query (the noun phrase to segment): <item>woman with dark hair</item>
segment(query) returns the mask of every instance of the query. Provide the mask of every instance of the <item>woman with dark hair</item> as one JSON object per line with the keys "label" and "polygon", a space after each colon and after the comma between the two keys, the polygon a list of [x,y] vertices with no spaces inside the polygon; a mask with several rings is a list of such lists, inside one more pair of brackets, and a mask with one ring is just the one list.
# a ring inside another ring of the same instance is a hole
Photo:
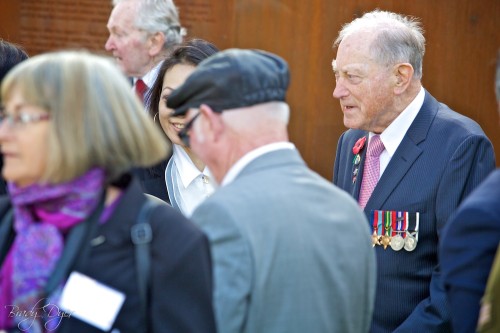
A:
{"label": "woman with dark hair", "polygon": [[148,171],[164,174],[170,203],[174,207],[178,209],[186,216],[190,216],[198,204],[213,192],[214,184],[204,164],[189,148],[185,146],[179,138],[177,133],[185,126],[185,117],[171,117],[172,110],[166,107],[166,102],[171,92],[182,84],[200,62],[219,51],[212,43],[199,39],[192,39],[180,45],[173,52],[162,64],[155,82],[146,98],[148,109],[155,122],[162,130],[166,137],[173,145],[173,153],[167,162]]}
{"label": "woman with dark hair", "polygon": [[10,69],[22,61],[27,59],[28,57],[27,53],[20,47],[16,45],[0,39],[0,83],[4,77]]}
{"label": "woman with dark hair", "polygon": [[[0,39],[0,84],[9,70],[19,63],[27,59],[28,57],[27,53],[19,46],[9,42]],[[7,187],[4,179],[0,175],[0,195],[7,194]],[[3,155],[0,155],[0,170],[3,166]]]}

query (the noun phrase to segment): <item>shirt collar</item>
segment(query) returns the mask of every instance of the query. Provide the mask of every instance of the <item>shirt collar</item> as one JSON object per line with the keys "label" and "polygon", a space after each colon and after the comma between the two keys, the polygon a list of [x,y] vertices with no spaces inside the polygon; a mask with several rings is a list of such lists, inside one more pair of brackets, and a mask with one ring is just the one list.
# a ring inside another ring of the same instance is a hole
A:
{"label": "shirt collar", "polygon": [[244,168],[246,166],[252,161],[261,156],[269,152],[278,150],[283,149],[295,149],[295,146],[290,142],[277,142],[262,146],[251,151],[246,154],[237,161],[228,171],[221,182],[221,186],[231,183]]}
{"label": "shirt collar", "polygon": [[[151,70],[147,73],[141,78],[147,86],[150,89],[153,85],[156,79],[161,66],[163,62],[164,61],[161,61]],[[134,78],[134,85],[135,83],[135,82],[140,78]]]}
{"label": "shirt collar", "polygon": [[199,176],[203,174],[207,175],[208,171],[206,166],[202,173],[197,168],[194,164],[185,150],[180,146],[174,143],[173,148],[173,155],[172,157],[177,167],[178,172],[183,186],[186,188]]}
{"label": "shirt collar", "polygon": [[[409,128],[417,115],[423,104],[425,96],[425,91],[423,87],[421,87],[420,91],[414,99],[388,127],[381,133],[380,137],[389,156],[392,157],[400,144]],[[369,136],[370,140],[374,133],[370,132]]]}

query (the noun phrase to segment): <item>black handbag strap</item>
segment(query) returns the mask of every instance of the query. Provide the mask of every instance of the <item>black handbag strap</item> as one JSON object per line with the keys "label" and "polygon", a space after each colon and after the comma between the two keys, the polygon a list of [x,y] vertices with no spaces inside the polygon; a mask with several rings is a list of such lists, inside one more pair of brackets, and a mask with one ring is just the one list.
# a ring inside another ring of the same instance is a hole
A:
{"label": "black handbag strap", "polygon": [[11,206],[9,206],[2,219],[0,223],[0,267],[1,267],[15,238],[15,233],[13,227],[13,210]]}
{"label": "black handbag strap", "polygon": [[2,265],[13,242],[15,237],[16,239],[16,234],[12,225],[14,224],[14,220],[11,215],[14,215],[14,211],[10,205],[2,218],[2,222],[0,222],[0,268]]}
{"label": "black handbag strap", "polygon": [[135,259],[139,294],[142,312],[146,322],[145,328],[145,332],[148,332],[149,321],[148,318],[148,304],[150,287],[151,265],[151,252],[150,245],[153,236],[151,227],[149,220],[153,210],[158,204],[158,203],[153,200],[148,198],[142,206],[135,223],[131,228],[131,238],[135,248]]}

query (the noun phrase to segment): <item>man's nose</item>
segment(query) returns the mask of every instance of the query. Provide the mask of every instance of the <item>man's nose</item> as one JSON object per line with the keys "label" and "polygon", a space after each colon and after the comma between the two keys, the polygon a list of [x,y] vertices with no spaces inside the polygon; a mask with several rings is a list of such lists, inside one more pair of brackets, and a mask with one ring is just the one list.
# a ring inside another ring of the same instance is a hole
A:
{"label": "man's nose", "polygon": [[335,87],[333,91],[333,97],[339,99],[348,95],[349,93],[348,89],[344,86],[342,82],[343,80],[342,78],[338,78],[336,81]]}
{"label": "man's nose", "polygon": [[107,40],[105,44],[105,50],[108,51],[112,51],[114,47],[114,44],[112,40],[112,39],[111,35]]}

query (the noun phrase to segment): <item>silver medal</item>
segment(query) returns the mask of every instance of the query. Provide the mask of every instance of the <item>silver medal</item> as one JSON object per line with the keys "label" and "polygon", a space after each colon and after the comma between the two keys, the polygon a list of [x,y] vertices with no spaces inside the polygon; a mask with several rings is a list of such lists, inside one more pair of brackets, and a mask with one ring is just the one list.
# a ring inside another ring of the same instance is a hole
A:
{"label": "silver medal", "polygon": [[416,250],[415,249],[417,245],[417,241],[415,237],[409,233],[407,233],[404,242],[404,248],[405,250],[410,252],[414,250]]}
{"label": "silver medal", "polygon": [[397,234],[398,235],[393,236],[390,243],[391,248],[395,251],[400,251],[405,245],[405,241],[401,235]]}

